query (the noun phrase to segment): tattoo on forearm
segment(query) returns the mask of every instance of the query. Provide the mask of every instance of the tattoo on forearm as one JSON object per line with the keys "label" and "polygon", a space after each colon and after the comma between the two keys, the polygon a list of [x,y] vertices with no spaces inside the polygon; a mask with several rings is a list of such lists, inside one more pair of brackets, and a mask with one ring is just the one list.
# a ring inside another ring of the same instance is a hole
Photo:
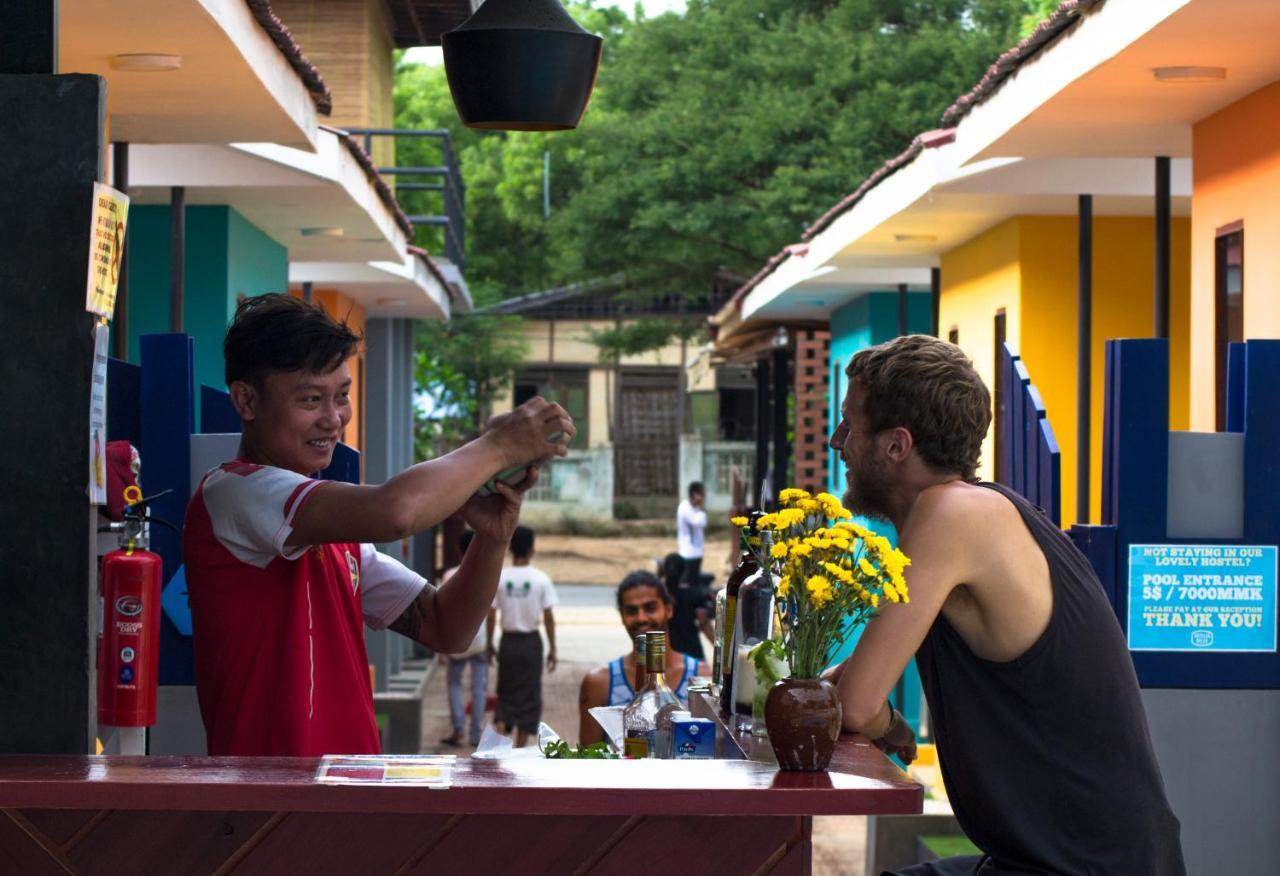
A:
{"label": "tattoo on forearm", "polygon": [[424,590],[395,621],[391,624],[389,628],[415,641],[422,642],[421,634],[431,612],[433,597],[433,591],[429,587]]}

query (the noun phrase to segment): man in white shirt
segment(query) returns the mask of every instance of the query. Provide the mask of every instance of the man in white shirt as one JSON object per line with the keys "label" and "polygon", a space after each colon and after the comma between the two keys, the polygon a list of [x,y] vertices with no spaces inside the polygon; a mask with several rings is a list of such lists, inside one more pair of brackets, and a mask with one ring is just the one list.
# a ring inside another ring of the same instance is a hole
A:
{"label": "man in white shirt", "polygon": [[[531,565],[534,548],[534,532],[527,527],[517,526],[511,538],[512,565],[503,568],[499,578],[495,609],[490,612],[487,629],[489,659],[498,657],[497,705],[495,711],[495,729],[504,734],[516,729],[515,747],[524,747],[530,735],[536,734],[542,711],[541,688],[543,644],[539,629],[539,620],[546,625],[548,644],[546,662],[548,671],[554,671],[557,663],[554,617],[552,609],[559,601],[553,583],[546,573]],[[498,616],[501,621],[502,637],[496,652],[493,643],[493,636]]]}
{"label": "man in white shirt", "polygon": [[684,561],[684,574],[683,581],[688,584],[696,584],[699,578],[704,548],[704,533],[707,522],[707,516],[704,509],[705,489],[701,482],[694,481],[689,484],[687,498],[679,504],[676,517],[677,529],[677,551]]}

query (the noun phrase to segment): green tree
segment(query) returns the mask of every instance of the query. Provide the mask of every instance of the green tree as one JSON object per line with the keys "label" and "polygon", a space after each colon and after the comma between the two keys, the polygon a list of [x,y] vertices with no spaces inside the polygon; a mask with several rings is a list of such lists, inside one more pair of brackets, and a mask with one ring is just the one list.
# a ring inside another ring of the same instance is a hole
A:
{"label": "green tree", "polygon": [[497,392],[508,386],[527,353],[520,318],[464,313],[449,321],[422,321],[417,324],[416,341],[415,384],[419,400],[415,413],[415,452],[419,460],[431,458],[454,447],[477,434],[482,424],[479,419]]}
{"label": "green tree", "polygon": [[[943,108],[972,85],[991,61],[1016,40],[1023,17],[1042,13],[1043,0],[690,0],[686,14],[647,18],[579,2],[570,9],[582,24],[606,36],[606,50],[592,102],[579,130],[549,134],[470,131],[459,127],[441,68],[401,68],[396,82],[397,123],[403,127],[448,127],[454,134],[468,186],[468,278],[480,302],[620,272],[649,293],[705,291],[718,268],[749,274],[919,132],[935,126]],[[543,153],[550,153],[551,216],[542,211]]]}

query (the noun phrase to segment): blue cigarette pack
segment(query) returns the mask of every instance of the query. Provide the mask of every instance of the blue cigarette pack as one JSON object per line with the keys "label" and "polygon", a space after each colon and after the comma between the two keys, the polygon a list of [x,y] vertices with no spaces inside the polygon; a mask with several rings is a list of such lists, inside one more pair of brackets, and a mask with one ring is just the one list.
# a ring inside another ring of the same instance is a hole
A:
{"label": "blue cigarette pack", "polygon": [[710,759],[715,757],[715,724],[712,720],[701,718],[678,718],[672,722],[672,756],[676,759]]}

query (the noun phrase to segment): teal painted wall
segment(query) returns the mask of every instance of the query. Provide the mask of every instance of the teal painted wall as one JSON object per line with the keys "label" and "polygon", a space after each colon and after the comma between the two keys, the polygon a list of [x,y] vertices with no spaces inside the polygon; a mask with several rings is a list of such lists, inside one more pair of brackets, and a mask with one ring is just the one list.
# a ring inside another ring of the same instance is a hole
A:
{"label": "teal painted wall", "polygon": [[[194,338],[196,381],[220,389],[225,388],[221,343],[239,295],[250,296],[287,289],[288,251],[227,206],[189,206],[186,211],[184,282],[184,330]],[[129,361],[138,362],[138,338],[143,334],[169,332],[169,273],[170,269],[169,208],[163,205],[142,205],[131,208],[129,234],[129,295],[128,299]]]}
{"label": "teal painted wall", "polygon": [[[892,339],[898,335],[898,302],[896,291],[869,293],[831,313],[831,336],[829,358],[830,376],[829,423],[838,424],[847,382],[845,370],[851,357],[860,350]],[[922,691],[917,670],[913,659],[890,697],[895,706],[901,710],[905,718],[918,733],[921,714]],[[915,292],[908,295],[907,329],[909,333],[930,333],[932,329],[931,295],[925,292]],[[839,497],[845,491],[845,470],[837,451],[828,449],[828,490]],[[896,532],[889,522],[862,518],[860,522],[896,542]],[[859,637],[856,632],[838,653],[834,662],[842,661],[852,653]]]}

